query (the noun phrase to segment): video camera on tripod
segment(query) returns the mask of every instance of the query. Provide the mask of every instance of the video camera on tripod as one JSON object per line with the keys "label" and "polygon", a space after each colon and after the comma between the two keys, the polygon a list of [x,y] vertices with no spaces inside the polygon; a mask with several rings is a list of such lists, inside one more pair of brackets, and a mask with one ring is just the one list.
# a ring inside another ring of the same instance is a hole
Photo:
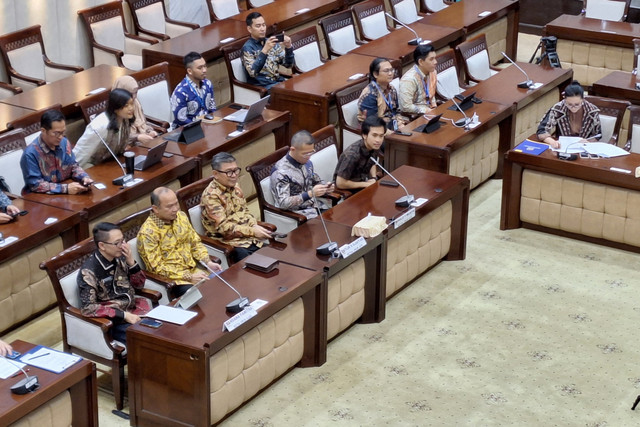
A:
{"label": "video camera on tripod", "polygon": [[548,36],[546,37],[541,37],[541,40],[528,63],[532,63],[539,49],[543,48],[542,51],[542,55],[538,58],[536,58],[536,64],[538,65],[546,58],[549,62],[550,66],[556,68],[562,68],[557,52],[557,37],[553,36]]}

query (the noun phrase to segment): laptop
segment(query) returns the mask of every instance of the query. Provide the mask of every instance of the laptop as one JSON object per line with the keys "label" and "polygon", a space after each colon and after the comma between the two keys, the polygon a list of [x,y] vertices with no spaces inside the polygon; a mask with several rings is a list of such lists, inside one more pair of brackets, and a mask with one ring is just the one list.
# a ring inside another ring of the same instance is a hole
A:
{"label": "laptop", "polygon": [[224,120],[242,123],[252,120],[260,116],[265,108],[269,101],[270,95],[260,99],[254,103],[247,109],[242,109],[224,117]]}
{"label": "laptop", "polygon": [[134,170],[143,171],[161,161],[168,142],[164,140],[162,143],[148,150],[148,155],[139,155],[134,158]]}

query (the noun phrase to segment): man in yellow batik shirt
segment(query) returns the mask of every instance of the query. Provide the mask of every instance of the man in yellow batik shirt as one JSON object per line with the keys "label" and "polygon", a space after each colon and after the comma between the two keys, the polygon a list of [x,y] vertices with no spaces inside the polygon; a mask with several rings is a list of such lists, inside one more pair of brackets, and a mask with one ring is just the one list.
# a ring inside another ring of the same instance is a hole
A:
{"label": "man in yellow batik shirt", "polygon": [[176,282],[173,292],[173,297],[180,297],[193,284],[209,276],[207,272],[199,268],[199,261],[205,262],[213,271],[221,271],[220,265],[211,261],[206,249],[184,213],[180,211],[178,200],[175,194],[170,188],[160,187],[151,192],[152,211],[138,232],[137,241],[139,254],[146,266],[147,271],[160,275]]}
{"label": "man in yellow batik shirt", "polygon": [[204,191],[201,198],[202,222],[208,236],[221,239],[221,241],[234,247],[230,255],[234,263],[241,260],[257,250],[262,246],[262,240],[271,238],[271,232],[258,224],[256,219],[249,211],[241,189],[237,184],[241,169],[237,164],[236,159],[229,153],[222,152],[215,155],[212,160],[213,180]]}

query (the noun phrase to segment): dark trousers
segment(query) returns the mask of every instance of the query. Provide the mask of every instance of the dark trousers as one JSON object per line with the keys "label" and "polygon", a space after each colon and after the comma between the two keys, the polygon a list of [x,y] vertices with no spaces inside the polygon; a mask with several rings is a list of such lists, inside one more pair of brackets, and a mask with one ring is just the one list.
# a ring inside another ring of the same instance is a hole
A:
{"label": "dark trousers", "polygon": [[112,325],[111,331],[113,339],[118,341],[126,345],[126,330],[131,324],[123,320],[120,321],[112,318],[113,327]]}
{"label": "dark trousers", "polygon": [[237,262],[247,257],[259,249],[258,245],[252,244],[248,248],[241,247],[237,247],[231,252],[230,256],[233,263]]}

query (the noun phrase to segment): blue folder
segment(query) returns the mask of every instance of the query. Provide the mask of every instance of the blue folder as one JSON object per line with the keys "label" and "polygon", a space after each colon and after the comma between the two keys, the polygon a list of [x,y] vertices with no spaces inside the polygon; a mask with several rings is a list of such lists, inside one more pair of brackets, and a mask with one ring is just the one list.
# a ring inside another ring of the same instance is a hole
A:
{"label": "blue folder", "polygon": [[520,152],[533,155],[538,155],[542,153],[548,149],[549,145],[543,143],[535,142],[527,139],[514,148],[514,151]]}

